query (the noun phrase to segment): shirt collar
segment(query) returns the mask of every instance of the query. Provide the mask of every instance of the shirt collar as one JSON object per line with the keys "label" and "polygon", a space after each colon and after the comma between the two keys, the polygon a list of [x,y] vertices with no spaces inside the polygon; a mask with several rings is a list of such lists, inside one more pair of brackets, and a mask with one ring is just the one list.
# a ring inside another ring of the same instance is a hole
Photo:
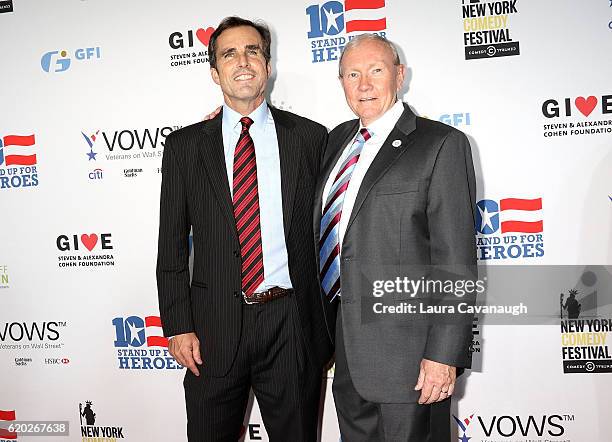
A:
{"label": "shirt collar", "polygon": [[[253,120],[251,128],[262,129],[267,120],[268,114],[268,106],[265,100],[247,116]],[[223,105],[222,124],[233,129],[240,128],[241,125],[240,120],[243,116],[239,113],[235,111],[226,104]]]}
{"label": "shirt collar", "polygon": [[[375,136],[380,135],[384,135],[386,138],[393,128],[401,116],[404,110],[403,104],[401,100],[397,100],[393,106],[389,109],[379,118],[368,126],[367,127],[368,131]],[[360,129],[366,127],[360,122]]]}

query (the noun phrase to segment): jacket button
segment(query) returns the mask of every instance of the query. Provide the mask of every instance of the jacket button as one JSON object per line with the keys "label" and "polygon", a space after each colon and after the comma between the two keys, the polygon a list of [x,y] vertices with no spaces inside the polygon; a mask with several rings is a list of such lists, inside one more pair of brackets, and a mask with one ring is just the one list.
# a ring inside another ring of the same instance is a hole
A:
{"label": "jacket button", "polygon": [[233,252],[234,256],[238,258],[239,256],[240,258],[240,252],[238,250],[234,250]]}
{"label": "jacket button", "polygon": [[238,291],[234,291],[234,296],[235,298],[239,298],[240,296],[240,292]]}

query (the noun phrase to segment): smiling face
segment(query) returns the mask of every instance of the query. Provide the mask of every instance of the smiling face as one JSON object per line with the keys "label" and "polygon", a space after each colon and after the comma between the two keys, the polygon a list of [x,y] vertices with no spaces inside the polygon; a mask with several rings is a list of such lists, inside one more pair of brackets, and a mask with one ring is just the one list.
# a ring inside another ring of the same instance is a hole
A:
{"label": "smiling face", "polygon": [[261,36],[255,28],[248,26],[238,26],[223,31],[218,38],[216,48],[217,63],[215,68],[211,68],[211,74],[214,82],[221,87],[224,97],[225,103],[233,109],[243,115],[247,115],[259,106],[264,99],[265,88],[270,72],[270,65],[266,61],[263,53]]}
{"label": "smiling face", "polygon": [[404,79],[405,67],[401,65],[395,65],[393,52],[385,44],[375,40],[365,40],[350,48],[344,55],[341,64],[341,81],[348,105],[359,118],[365,127],[382,116],[386,111],[392,107],[397,98],[397,93],[402,86]]}

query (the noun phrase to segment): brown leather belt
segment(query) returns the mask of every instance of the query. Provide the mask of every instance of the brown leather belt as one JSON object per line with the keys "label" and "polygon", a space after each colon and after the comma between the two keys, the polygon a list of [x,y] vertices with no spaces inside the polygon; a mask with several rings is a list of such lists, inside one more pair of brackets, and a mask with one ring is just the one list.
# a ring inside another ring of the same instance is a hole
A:
{"label": "brown leather belt", "polygon": [[254,293],[248,297],[244,294],[243,298],[246,304],[263,304],[292,294],[295,291],[292,289],[286,289],[278,287],[273,287],[263,292]]}

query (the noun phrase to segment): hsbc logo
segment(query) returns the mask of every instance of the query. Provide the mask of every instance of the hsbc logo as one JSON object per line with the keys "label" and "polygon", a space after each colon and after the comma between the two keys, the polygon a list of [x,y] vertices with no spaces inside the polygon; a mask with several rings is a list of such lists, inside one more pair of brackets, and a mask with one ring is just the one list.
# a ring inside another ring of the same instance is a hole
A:
{"label": "hsbc logo", "polygon": [[68,365],[71,361],[67,358],[45,358],[44,361],[45,365]]}

